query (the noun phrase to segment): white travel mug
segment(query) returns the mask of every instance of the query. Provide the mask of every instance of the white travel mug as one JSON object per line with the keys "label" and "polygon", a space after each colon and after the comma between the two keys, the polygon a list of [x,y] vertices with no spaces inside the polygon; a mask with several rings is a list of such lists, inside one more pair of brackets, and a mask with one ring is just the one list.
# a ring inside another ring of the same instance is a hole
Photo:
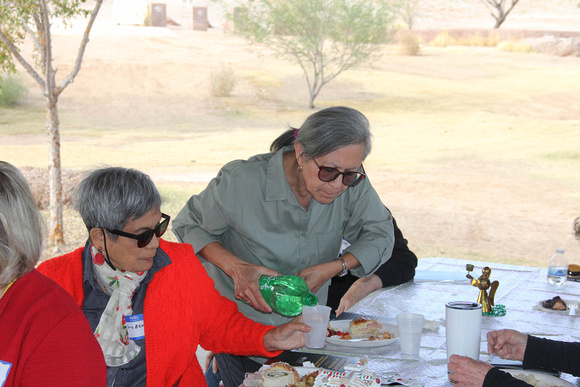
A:
{"label": "white travel mug", "polygon": [[482,305],[474,302],[460,301],[446,302],[446,336],[447,358],[448,362],[450,356],[454,354],[469,357],[476,360],[479,360],[481,337]]}

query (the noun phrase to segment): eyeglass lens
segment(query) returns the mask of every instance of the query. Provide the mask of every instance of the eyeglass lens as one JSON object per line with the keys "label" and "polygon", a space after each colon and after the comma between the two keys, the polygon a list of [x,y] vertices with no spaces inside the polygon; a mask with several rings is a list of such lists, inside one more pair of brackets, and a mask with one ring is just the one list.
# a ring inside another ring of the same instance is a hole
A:
{"label": "eyeglass lens", "polygon": [[[336,179],[341,173],[337,169],[329,167],[320,167],[318,176],[320,180],[326,182],[330,182]],[[354,184],[357,180],[359,176],[359,172],[342,172],[342,183],[347,186]]]}
{"label": "eyeglass lens", "polygon": [[169,223],[169,219],[165,218],[162,222],[158,224],[154,230],[149,230],[137,236],[138,247],[142,248],[149,244],[152,239],[154,234],[158,237],[160,237],[166,232]]}

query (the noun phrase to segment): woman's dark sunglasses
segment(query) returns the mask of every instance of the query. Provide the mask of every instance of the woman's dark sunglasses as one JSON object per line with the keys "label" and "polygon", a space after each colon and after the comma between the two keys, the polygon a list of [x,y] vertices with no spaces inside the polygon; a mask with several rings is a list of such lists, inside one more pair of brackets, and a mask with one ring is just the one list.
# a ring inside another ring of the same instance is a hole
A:
{"label": "woman's dark sunglasses", "polygon": [[312,159],[318,168],[319,169],[318,176],[319,179],[324,182],[329,182],[333,181],[341,175],[342,175],[342,183],[346,186],[351,187],[357,185],[362,179],[366,177],[366,174],[363,166],[361,165],[362,172],[355,172],[349,171],[345,172],[341,172],[337,169],[332,167],[321,166],[317,163],[315,159]]}
{"label": "woman's dark sunglasses", "polygon": [[130,238],[137,240],[137,245],[140,249],[148,245],[152,239],[154,235],[161,237],[166,231],[168,227],[170,219],[170,216],[162,213],[161,215],[163,220],[153,229],[148,230],[138,235],[133,234],[118,230],[106,230],[113,234]]}

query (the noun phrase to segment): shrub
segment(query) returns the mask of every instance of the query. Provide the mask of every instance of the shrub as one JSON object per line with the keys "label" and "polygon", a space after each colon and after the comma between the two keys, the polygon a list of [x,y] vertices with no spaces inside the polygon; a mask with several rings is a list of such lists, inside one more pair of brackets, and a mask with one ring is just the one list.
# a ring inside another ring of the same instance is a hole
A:
{"label": "shrub", "polygon": [[456,39],[455,41],[455,45],[464,46],[487,47],[496,47],[500,43],[500,39],[497,35],[485,34],[475,33],[477,34],[466,35]]}
{"label": "shrub", "polygon": [[0,106],[10,107],[20,103],[22,99],[27,95],[28,89],[23,85],[18,77],[10,75],[5,75],[0,78]]}
{"label": "shrub", "polygon": [[235,86],[235,78],[234,73],[231,66],[222,65],[220,68],[211,72],[211,95],[217,97],[223,97],[230,96]]}
{"label": "shrub", "polygon": [[430,43],[431,46],[440,47],[445,47],[449,46],[454,45],[454,40],[451,35],[448,31],[443,31],[437,35]]}
{"label": "shrub", "polygon": [[518,41],[513,41],[509,40],[511,41],[506,41],[502,42],[497,46],[500,51],[511,52],[518,52],[527,53],[536,52],[530,44]]}
{"label": "shrub", "polygon": [[408,32],[403,32],[398,34],[398,39],[400,47],[399,50],[401,54],[406,55],[418,55],[421,48],[421,42],[418,36],[412,33]]}

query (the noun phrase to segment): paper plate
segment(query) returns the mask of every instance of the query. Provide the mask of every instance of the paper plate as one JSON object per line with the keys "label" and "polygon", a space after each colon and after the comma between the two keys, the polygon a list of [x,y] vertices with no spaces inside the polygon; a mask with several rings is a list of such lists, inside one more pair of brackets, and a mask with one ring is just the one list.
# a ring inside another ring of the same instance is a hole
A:
{"label": "paper plate", "polygon": [[[541,372],[536,371],[522,370],[512,370],[503,370],[510,373],[513,376],[517,378],[525,381],[529,383],[538,387],[573,387],[574,385],[553,375]],[[535,377],[536,384],[532,384]]]}

